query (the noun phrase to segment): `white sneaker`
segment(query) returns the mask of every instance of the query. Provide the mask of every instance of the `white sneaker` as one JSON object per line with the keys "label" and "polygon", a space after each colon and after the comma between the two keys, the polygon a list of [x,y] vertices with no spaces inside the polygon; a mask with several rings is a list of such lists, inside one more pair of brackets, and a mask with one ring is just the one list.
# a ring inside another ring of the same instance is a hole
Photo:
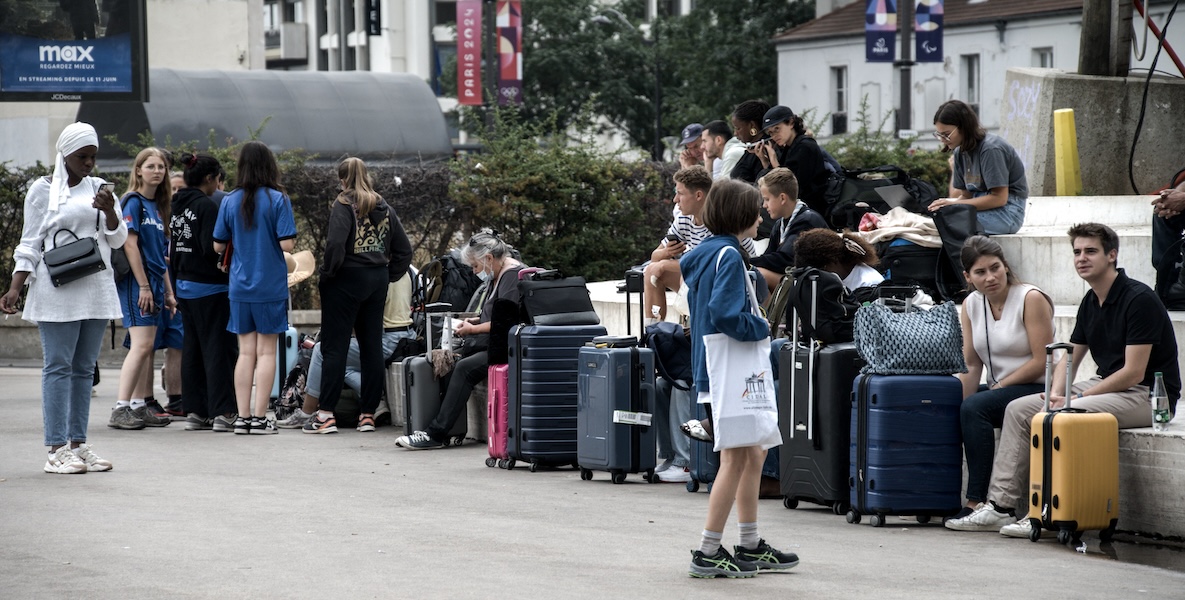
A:
{"label": "white sneaker", "polygon": [[1015,521],[1009,514],[998,512],[990,503],[980,503],[969,516],[959,519],[949,519],[943,524],[946,528],[958,531],[978,532],[983,531],[1001,531],[1001,527],[1011,524]]}
{"label": "white sneaker", "polygon": [[88,471],[93,471],[102,472],[112,470],[113,466],[111,462],[98,456],[91,449],[88,444],[80,444],[78,447],[73,449],[73,453],[86,465]]}
{"label": "white sneaker", "polygon": [[669,469],[673,466],[673,458],[668,458],[663,460],[664,461],[655,468],[655,473],[659,473],[665,471]]}
{"label": "white sneaker", "polygon": [[673,466],[665,470],[656,473],[657,480],[667,483],[688,483],[691,479],[689,471],[686,467]]}
{"label": "white sneaker", "polygon": [[275,423],[278,428],[291,429],[300,429],[313,418],[312,414],[305,413],[301,408],[297,408],[293,413],[286,418]]}
{"label": "white sneaker", "polygon": [[59,448],[59,449],[49,456],[44,467],[45,473],[62,474],[83,474],[87,472],[87,466],[66,444]]}
{"label": "white sneaker", "polygon": [[[1013,523],[1000,528],[999,533],[1007,537],[1029,539],[1032,529],[1031,521],[1028,517],[1024,517]],[[1040,537],[1044,538],[1056,536],[1056,531],[1042,528]]]}

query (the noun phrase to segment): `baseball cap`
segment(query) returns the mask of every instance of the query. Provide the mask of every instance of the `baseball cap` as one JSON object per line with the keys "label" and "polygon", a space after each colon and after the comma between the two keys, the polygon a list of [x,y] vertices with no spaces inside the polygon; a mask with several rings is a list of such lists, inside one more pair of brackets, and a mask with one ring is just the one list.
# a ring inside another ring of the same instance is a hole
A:
{"label": "baseball cap", "polygon": [[786,122],[795,118],[794,112],[789,108],[783,105],[775,105],[768,110],[765,114],[762,123],[762,129],[763,131],[776,124]]}
{"label": "baseball cap", "polygon": [[692,123],[683,128],[680,145],[686,145],[699,139],[704,129],[702,125],[698,123]]}

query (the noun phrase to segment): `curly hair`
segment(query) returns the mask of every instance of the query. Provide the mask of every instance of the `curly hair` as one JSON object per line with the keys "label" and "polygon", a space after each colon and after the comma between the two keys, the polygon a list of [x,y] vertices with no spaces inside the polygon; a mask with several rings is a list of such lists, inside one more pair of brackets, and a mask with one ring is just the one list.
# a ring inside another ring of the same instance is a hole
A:
{"label": "curly hair", "polygon": [[875,249],[861,237],[846,229],[842,234],[822,227],[801,233],[795,243],[795,264],[799,267],[810,267],[825,269],[836,264],[849,271],[860,263],[874,268],[880,262]]}
{"label": "curly hair", "polygon": [[673,175],[674,182],[681,183],[692,192],[697,191],[708,193],[711,188],[713,183],[712,178],[704,166],[698,165],[694,165],[679,170]]}

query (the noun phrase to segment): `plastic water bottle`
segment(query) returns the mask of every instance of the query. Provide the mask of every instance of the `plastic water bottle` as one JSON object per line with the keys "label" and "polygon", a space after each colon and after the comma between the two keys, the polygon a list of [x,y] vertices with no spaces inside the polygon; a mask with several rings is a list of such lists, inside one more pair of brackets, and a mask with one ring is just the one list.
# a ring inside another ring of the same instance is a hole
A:
{"label": "plastic water bottle", "polygon": [[1172,417],[1170,411],[1168,399],[1161,372],[1156,372],[1154,385],[1151,392],[1151,402],[1153,427],[1154,431],[1163,431]]}

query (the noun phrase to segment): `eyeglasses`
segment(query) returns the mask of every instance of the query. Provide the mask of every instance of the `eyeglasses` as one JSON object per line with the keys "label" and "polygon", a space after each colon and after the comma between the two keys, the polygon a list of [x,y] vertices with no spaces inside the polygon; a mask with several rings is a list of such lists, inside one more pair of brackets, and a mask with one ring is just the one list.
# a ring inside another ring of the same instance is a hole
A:
{"label": "eyeglasses", "polygon": [[933,136],[938,139],[945,142],[950,142],[950,137],[953,133],[953,131],[949,133],[945,133],[938,131],[934,131]]}

